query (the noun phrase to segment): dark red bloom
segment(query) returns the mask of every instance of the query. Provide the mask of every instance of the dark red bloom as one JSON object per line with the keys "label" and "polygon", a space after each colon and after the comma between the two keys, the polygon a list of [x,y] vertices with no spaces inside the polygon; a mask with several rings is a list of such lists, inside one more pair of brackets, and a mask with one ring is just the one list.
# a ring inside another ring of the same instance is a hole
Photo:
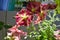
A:
{"label": "dark red bloom", "polygon": [[16,19],[16,24],[22,26],[29,26],[32,21],[33,17],[34,16],[30,15],[31,11],[30,13],[27,9],[23,9],[17,13],[15,17]]}
{"label": "dark red bloom", "polygon": [[54,9],[58,6],[56,4],[48,4],[48,9]]}
{"label": "dark red bloom", "polygon": [[41,12],[39,12],[36,14],[37,18],[35,22],[33,23],[37,24],[41,22],[45,19],[46,15],[46,10],[43,11],[42,9]]}
{"label": "dark red bloom", "polygon": [[48,4],[41,4],[42,8],[42,10],[48,10]]}
{"label": "dark red bloom", "polygon": [[32,1],[34,2],[29,2],[27,5],[27,9],[32,12],[32,14],[36,12],[41,11],[39,10],[40,8],[40,4],[42,3],[38,2]]}
{"label": "dark red bloom", "polygon": [[57,5],[52,3],[49,3],[45,4],[41,4],[43,10],[47,10],[45,9],[50,10],[54,9],[58,6]]}

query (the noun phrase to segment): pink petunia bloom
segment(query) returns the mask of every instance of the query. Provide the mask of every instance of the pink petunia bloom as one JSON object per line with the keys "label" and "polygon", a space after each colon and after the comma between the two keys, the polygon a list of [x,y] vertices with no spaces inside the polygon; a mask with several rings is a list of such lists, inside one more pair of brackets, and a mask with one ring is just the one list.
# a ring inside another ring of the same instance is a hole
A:
{"label": "pink petunia bloom", "polygon": [[40,5],[41,3],[40,2],[32,1],[33,2],[29,2],[27,5],[27,9],[32,12],[33,15],[35,13],[41,10],[38,9],[40,9]]}
{"label": "pink petunia bloom", "polygon": [[18,31],[18,26],[16,25],[12,26],[14,27],[7,29],[10,30],[13,34],[17,29]]}
{"label": "pink petunia bloom", "polygon": [[27,36],[27,33],[22,31],[22,30],[17,29],[19,28],[13,27],[9,29],[8,29],[12,35],[10,36],[13,36],[15,40],[18,40],[16,39],[20,40],[22,36]]}
{"label": "pink petunia bloom", "polygon": [[15,17],[16,19],[16,24],[22,26],[29,26],[32,21],[33,17],[34,16],[29,14],[32,12],[30,12],[26,9],[22,8],[24,9],[20,9],[22,10],[18,12]]}
{"label": "pink petunia bloom", "polygon": [[56,39],[56,40],[60,40],[60,30],[56,30],[58,31],[54,31],[54,35]]}

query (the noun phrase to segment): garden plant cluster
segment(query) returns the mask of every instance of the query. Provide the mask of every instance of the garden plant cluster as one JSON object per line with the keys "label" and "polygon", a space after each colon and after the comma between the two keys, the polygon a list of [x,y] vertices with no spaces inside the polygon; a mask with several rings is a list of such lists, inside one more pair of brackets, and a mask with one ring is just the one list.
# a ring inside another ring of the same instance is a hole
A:
{"label": "garden plant cluster", "polygon": [[[45,3],[45,4],[40,2],[34,1],[29,1],[26,6],[27,7],[22,7],[22,9],[18,12],[17,13],[15,17],[14,15],[15,21],[16,19],[16,24],[10,28],[8,29],[7,36],[4,38],[7,40],[22,40],[22,36],[25,40],[27,39],[32,40],[60,40],[60,38],[59,34],[60,30],[56,31],[54,31],[58,29],[56,29],[57,25],[53,22],[58,21],[60,21],[59,17],[55,15],[59,15],[57,13],[56,7],[57,9],[57,4],[55,3]],[[21,26],[26,27],[27,32],[24,32],[23,29],[19,30],[19,29]],[[52,16],[50,12],[53,11],[52,14]],[[47,17],[49,17],[49,20],[47,20]],[[38,27],[35,26],[36,24],[37,26]],[[57,32],[57,33],[56,34],[56,32]]]}

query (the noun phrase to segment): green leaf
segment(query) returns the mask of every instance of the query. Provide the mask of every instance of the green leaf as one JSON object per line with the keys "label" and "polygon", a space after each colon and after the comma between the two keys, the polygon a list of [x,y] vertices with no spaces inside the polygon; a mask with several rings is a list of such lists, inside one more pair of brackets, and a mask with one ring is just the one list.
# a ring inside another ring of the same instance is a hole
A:
{"label": "green leaf", "polygon": [[4,25],[4,22],[0,21],[0,25]]}
{"label": "green leaf", "polygon": [[54,0],[57,5],[56,11],[57,9],[58,13],[59,15],[60,13],[60,0]]}
{"label": "green leaf", "polygon": [[11,25],[7,24],[3,26],[7,29],[13,27]]}
{"label": "green leaf", "polygon": [[51,13],[49,12],[47,16],[50,18],[51,18]]}
{"label": "green leaf", "polygon": [[59,17],[55,17],[57,18],[55,19],[56,21],[60,21]]}
{"label": "green leaf", "polygon": [[0,30],[2,30],[3,26],[4,25],[0,25]]}
{"label": "green leaf", "polygon": [[4,24],[1,20],[0,23],[0,31],[4,26]]}
{"label": "green leaf", "polygon": [[54,10],[53,17],[55,17],[57,13],[58,12]]}
{"label": "green leaf", "polygon": [[54,30],[58,29],[56,28],[56,24],[53,24],[52,27],[53,31]]}

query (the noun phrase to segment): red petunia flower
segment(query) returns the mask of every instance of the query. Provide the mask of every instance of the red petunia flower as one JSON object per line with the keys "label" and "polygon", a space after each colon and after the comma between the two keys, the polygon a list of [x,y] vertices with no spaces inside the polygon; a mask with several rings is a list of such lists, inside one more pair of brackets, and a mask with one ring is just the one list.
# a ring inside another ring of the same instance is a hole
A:
{"label": "red petunia flower", "polygon": [[47,8],[51,10],[56,8],[57,6],[57,4],[51,4],[51,3],[47,5],[49,7]]}
{"label": "red petunia flower", "polygon": [[47,4],[41,4],[43,10],[47,10],[45,9],[50,10],[54,9],[58,6],[55,4],[49,3]]}
{"label": "red petunia flower", "polygon": [[34,16],[30,15],[31,11],[30,13],[27,9],[23,9],[17,13],[15,17],[16,19],[16,24],[18,25],[25,26],[29,26],[32,21],[33,17]]}
{"label": "red petunia flower", "polygon": [[41,12],[39,12],[36,14],[37,18],[34,23],[37,24],[41,22],[45,19],[46,15],[46,10],[43,11],[42,9]]}
{"label": "red petunia flower", "polygon": [[48,10],[48,4],[41,4],[42,8],[42,10]]}
{"label": "red petunia flower", "polygon": [[47,10],[54,9],[56,8],[56,4],[41,4],[40,7],[40,11],[38,12],[36,12],[37,19],[36,20],[34,23],[37,24],[41,22],[43,21],[41,20],[44,20],[46,16],[47,12]]}
{"label": "red petunia flower", "polygon": [[41,11],[39,10],[40,8],[40,4],[42,3],[33,1],[31,3],[30,1],[27,5],[27,9],[32,12],[32,14],[36,12]]}

